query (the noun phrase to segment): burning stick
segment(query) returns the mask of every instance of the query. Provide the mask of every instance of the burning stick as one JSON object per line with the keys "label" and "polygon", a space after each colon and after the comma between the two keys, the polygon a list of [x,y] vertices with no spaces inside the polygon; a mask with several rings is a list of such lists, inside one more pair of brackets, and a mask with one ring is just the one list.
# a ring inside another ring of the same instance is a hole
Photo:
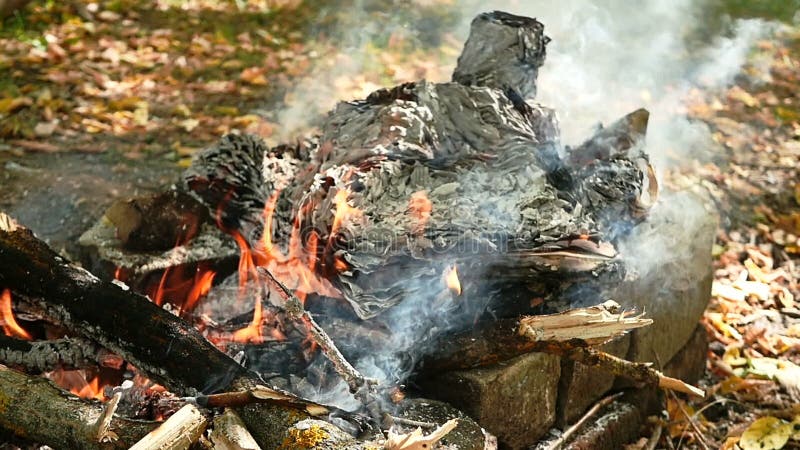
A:
{"label": "burning stick", "polygon": [[284,302],[284,308],[288,316],[296,321],[305,323],[312,338],[326,357],[333,365],[336,371],[348,385],[350,390],[364,405],[376,421],[379,417],[374,395],[374,387],[378,382],[364,376],[348,362],[335,345],[333,341],[304,308],[303,303],[266,270],[260,269],[261,273],[265,275],[265,279],[273,290],[279,294]]}
{"label": "burning stick", "polygon": [[306,402],[291,394],[281,392],[277,390],[264,386],[256,386],[250,389],[238,391],[192,397],[184,397],[176,399],[165,399],[169,402],[178,401],[184,401],[205,408],[232,407],[237,407],[255,403],[262,403],[283,404],[298,409],[304,409],[310,416],[319,416],[331,412],[327,407],[310,402]]}

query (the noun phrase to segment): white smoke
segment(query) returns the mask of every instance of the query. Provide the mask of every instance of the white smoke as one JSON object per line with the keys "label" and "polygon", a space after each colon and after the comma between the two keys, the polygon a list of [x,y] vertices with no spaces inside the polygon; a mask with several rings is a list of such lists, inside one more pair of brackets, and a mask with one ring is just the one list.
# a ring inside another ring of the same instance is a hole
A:
{"label": "white smoke", "polygon": [[[552,38],[545,64],[540,70],[537,101],[556,110],[560,119],[563,143],[575,145],[587,138],[598,123],[607,124],[642,106],[651,111],[647,148],[656,167],[661,170],[677,161],[699,158],[712,153],[715,146],[706,125],[688,120],[684,113],[684,100],[693,88],[722,89],[740,73],[749,53],[758,41],[774,30],[775,25],[761,20],[737,20],[722,34],[700,41],[696,32],[704,27],[704,2],[693,0],[651,0],[636,2],[625,0],[508,0],[482,1],[470,0],[457,3],[463,20],[451,27],[441,27],[441,35],[453,34],[454,38],[443,42],[465,42],[472,18],[479,13],[496,9],[536,18],[544,24],[546,34]],[[379,72],[384,69],[373,55],[360,55],[377,36],[386,36],[386,23],[408,33],[408,24],[389,21],[377,28],[368,22],[373,16],[354,11],[357,21],[364,20],[362,26],[339,30],[341,44],[336,57],[316,67],[287,96],[293,104],[278,113],[275,119],[284,131],[279,137],[283,138],[307,127],[312,116],[309,105],[351,99],[342,97],[341,80],[380,80],[379,74],[369,74],[370,70]],[[409,324],[408,329],[399,327],[391,331],[396,340],[391,347],[397,351],[412,347],[419,339],[419,330],[413,327],[418,311],[412,307],[396,310],[398,324]],[[400,364],[395,353],[358,361],[359,368],[374,376],[391,379],[390,369],[401,371]],[[459,47],[448,62],[440,61],[424,74],[430,81],[449,81],[450,70],[454,67]],[[634,242],[622,247],[636,256],[642,271],[647,272],[646,258]],[[674,248],[675,242],[646,242],[652,250]],[[415,8],[417,2],[400,2],[386,9]],[[412,81],[420,76],[411,72],[409,79],[393,81]],[[697,210],[690,217],[700,217],[704,212]],[[660,256],[652,253],[654,261]]]}

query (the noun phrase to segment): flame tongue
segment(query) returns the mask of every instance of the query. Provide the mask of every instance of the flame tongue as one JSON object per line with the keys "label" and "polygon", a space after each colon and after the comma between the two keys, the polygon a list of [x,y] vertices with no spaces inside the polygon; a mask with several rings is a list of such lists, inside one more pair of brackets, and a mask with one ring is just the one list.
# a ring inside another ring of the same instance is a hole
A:
{"label": "flame tongue", "polygon": [[98,376],[94,375],[89,379],[86,372],[82,370],[58,370],[48,374],[47,377],[51,379],[54,383],[69,391],[78,397],[88,399],[105,400],[105,396]]}
{"label": "flame tongue", "polygon": [[0,319],[2,322],[2,327],[4,332],[7,336],[19,338],[27,340],[32,340],[32,336],[27,331],[20,327],[13,315],[11,304],[11,293],[9,289],[5,289],[0,296]]}
{"label": "flame tongue", "polygon": [[453,294],[457,296],[461,295],[462,290],[460,281],[458,275],[457,266],[453,265],[451,268],[446,271],[445,276],[445,281],[448,288]]}

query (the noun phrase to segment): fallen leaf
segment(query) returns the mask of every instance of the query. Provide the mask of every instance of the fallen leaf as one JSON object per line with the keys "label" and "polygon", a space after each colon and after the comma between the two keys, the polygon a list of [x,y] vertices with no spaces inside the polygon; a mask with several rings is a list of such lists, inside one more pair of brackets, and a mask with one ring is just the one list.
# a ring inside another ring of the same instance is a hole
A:
{"label": "fallen leaf", "polygon": [[135,124],[141,126],[146,125],[149,119],[148,102],[142,101],[137,104],[136,108],[133,113],[133,119]]}
{"label": "fallen leaf", "polygon": [[243,70],[240,75],[240,79],[245,82],[255,85],[266,85],[267,83],[263,68],[255,67],[251,67]]}
{"label": "fallen leaf", "polygon": [[180,125],[185,131],[190,132],[196,128],[199,124],[199,120],[191,118],[179,122]]}
{"label": "fallen leaf", "polygon": [[241,113],[238,108],[234,106],[217,106],[213,108],[215,112],[220,115],[233,117],[237,116]]}
{"label": "fallen leaf", "polygon": [[29,106],[33,104],[33,100],[28,97],[19,97],[17,98],[6,98],[0,99],[0,114],[9,114],[14,112],[25,106]]}
{"label": "fallen leaf", "polygon": [[55,130],[57,126],[57,121],[53,121],[51,122],[41,122],[37,124],[34,128],[34,132],[37,136],[44,137],[52,135]]}
{"label": "fallen leaf", "polygon": [[777,450],[782,448],[788,441],[794,430],[792,424],[775,417],[768,416],[759,419],[752,423],[742,435],[738,445],[744,450]]}

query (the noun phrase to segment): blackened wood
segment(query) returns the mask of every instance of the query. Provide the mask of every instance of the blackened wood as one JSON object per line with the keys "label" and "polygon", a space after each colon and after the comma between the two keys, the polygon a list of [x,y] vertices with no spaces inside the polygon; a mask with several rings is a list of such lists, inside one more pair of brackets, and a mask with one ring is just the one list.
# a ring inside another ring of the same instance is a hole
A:
{"label": "blackened wood", "polygon": [[[513,319],[506,319],[487,323],[478,324],[475,328],[438,340],[436,345],[423,360],[421,367],[423,372],[432,372],[446,370],[466,369],[491,365],[533,352],[542,352],[551,353],[548,348],[555,345],[548,341],[535,341],[519,334],[519,320]],[[566,347],[576,348],[588,345],[579,339],[568,341],[554,344],[560,348]]]}
{"label": "blackened wood", "polygon": [[653,321],[630,311],[623,311],[616,302],[610,300],[601,304],[589,307],[572,309],[562,313],[534,316],[527,316],[517,319],[497,320],[480,324],[472,329],[440,340],[425,364],[426,369],[444,369],[467,368],[489,365],[531,352],[542,352],[554,354],[564,354],[570,351],[604,343],[634,329],[650,325]]}
{"label": "blackened wood", "polygon": [[155,422],[130,420],[116,417],[111,420],[110,430],[117,435],[118,439],[112,442],[102,443],[97,441],[97,419],[103,414],[104,406],[98,402],[83,400],[66,393],[47,379],[29,376],[8,368],[0,366],[0,413],[0,434],[7,438],[14,438],[48,445],[53,448],[88,449],[127,449],[159,424]]}
{"label": "blackened wood", "polygon": [[42,307],[48,314],[66,327],[94,339],[101,345],[117,353],[156,380],[176,392],[211,391],[228,386],[234,378],[248,376],[246,370],[207,341],[199,332],[182,320],[139,295],[110,282],[102,281],[83,269],[69,263],[58,255],[26,229],[19,228],[14,231],[0,231],[0,285]]}

